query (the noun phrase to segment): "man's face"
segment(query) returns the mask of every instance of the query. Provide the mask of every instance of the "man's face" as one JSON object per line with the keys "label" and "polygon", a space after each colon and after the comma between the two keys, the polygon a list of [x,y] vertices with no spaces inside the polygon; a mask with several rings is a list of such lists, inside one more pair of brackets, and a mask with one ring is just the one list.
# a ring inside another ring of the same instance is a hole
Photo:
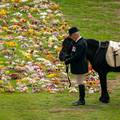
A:
{"label": "man's face", "polygon": [[80,33],[79,32],[75,32],[77,33],[72,33],[74,34],[70,35],[70,38],[74,40],[75,41],[80,37]]}

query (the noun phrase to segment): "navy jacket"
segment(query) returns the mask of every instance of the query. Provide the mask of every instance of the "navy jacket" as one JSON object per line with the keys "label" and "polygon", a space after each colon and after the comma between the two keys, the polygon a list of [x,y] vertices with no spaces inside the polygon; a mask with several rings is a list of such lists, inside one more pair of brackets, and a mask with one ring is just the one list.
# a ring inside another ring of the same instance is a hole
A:
{"label": "navy jacket", "polygon": [[87,48],[87,44],[85,39],[83,38],[80,39],[76,42],[74,44],[72,48],[70,60],[70,63],[71,73],[76,74],[84,74],[88,72],[88,62],[86,58]]}

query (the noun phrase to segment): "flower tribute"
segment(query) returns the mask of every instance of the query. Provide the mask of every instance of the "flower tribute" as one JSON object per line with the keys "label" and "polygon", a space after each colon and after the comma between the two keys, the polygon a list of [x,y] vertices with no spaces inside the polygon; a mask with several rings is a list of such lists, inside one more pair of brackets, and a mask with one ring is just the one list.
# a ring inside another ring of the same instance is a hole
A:
{"label": "flower tribute", "polygon": [[[64,64],[60,62],[58,58],[58,54],[61,48],[62,41],[66,35],[68,29],[70,25],[68,23],[65,19],[63,14],[60,10],[59,5],[51,1],[47,0],[3,0],[0,3],[0,61],[0,93],[9,92],[9,93],[18,92],[26,93],[29,92],[35,93],[37,92],[46,91],[51,93],[62,92],[65,90],[69,90],[69,92],[77,92],[75,87],[68,88],[68,82],[65,71]],[[90,70],[89,74],[86,78],[85,84],[90,92],[98,91],[99,83],[98,75],[92,70]]]}

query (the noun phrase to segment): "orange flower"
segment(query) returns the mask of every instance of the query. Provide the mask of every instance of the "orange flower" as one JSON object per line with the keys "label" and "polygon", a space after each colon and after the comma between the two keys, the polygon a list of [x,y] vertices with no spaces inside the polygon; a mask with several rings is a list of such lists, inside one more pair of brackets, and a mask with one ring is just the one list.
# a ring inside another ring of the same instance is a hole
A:
{"label": "orange flower", "polygon": [[52,84],[60,84],[61,83],[60,80],[56,79],[51,81],[54,83]]}
{"label": "orange flower", "polygon": [[22,19],[21,17],[20,22],[24,23],[28,21],[27,20],[23,18]]}

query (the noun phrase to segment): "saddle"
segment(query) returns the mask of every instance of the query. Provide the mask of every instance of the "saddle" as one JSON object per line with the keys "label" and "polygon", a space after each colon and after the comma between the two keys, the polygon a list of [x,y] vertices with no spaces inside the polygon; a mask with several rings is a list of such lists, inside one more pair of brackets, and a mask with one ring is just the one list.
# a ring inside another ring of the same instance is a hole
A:
{"label": "saddle", "polygon": [[109,44],[106,55],[106,60],[109,66],[114,67],[120,67],[120,42],[118,42],[110,41]]}

